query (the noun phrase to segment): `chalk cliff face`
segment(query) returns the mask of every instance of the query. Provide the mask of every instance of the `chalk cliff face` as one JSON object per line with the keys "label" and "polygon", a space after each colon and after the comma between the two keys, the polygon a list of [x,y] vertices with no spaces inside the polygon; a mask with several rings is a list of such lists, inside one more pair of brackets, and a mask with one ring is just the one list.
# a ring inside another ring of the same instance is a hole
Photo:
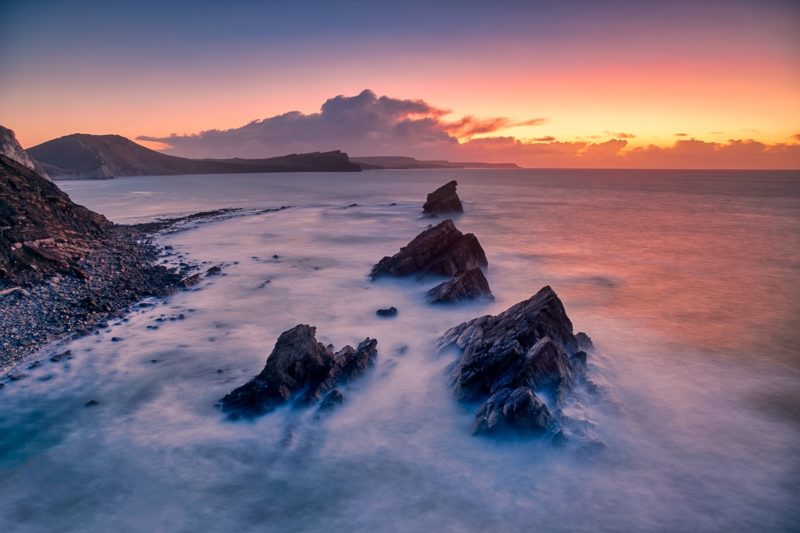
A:
{"label": "chalk cliff face", "polygon": [[28,149],[28,153],[35,161],[39,162],[54,179],[101,179],[119,176],[199,174],[218,173],[239,173],[321,171],[328,172],[362,170],[359,166],[351,162],[347,154],[339,151],[319,153],[297,154],[265,159],[199,160],[172,156],[149,149],[119,135],[101,135],[73,134],[48,141]]}
{"label": "chalk cliff face", "polygon": [[18,142],[12,130],[0,125],[0,154],[5,156],[32,170],[36,171],[43,177],[48,178],[46,172],[39,166],[33,160],[21,146]]}

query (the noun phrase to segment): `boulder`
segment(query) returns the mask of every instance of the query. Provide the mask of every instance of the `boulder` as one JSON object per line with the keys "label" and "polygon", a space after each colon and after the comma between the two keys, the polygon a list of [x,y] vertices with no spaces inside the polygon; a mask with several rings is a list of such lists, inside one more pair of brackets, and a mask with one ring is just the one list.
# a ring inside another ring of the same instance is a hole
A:
{"label": "boulder", "polygon": [[457,182],[453,180],[427,195],[427,199],[423,206],[423,212],[425,215],[432,216],[449,213],[463,213],[463,206],[456,192]]}
{"label": "boulder", "polygon": [[482,297],[493,298],[488,282],[480,268],[475,268],[464,271],[458,273],[451,279],[438,285],[427,292],[428,303],[448,303]]}
{"label": "boulder", "polygon": [[390,318],[396,316],[398,313],[397,307],[392,306],[388,308],[383,308],[376,310],[376,315],[383,318]]}
{"label": "boulder", "polygon": [[519,387],[515,389],[504,388],[491,395],[478,411],[472,426],[472,433],[477,435],[512,434],[531,435],[554,434],[558,432],[559,425],[546,406],[529,387]]}
{"label": "boulder", "polygon": [[421,277],[428,275],[436,275],[453,276],[459,272],[477,268],[486,268],[488,264],[485,253],[474,234],[463,234],[457,229],[452,221],[448,219],[434,226],[428,227],[395,255],[381,259],[373,268],[370,275],[372,279],[385,275],[400,276],[415,274]]}
{"label": "boulder", "polygon": [[272,352],[269,356],[264,369],[252,380],[228,394],[219,402],[222,408],[231,418],[252,417],[267,413],[279,406],[295,399],[306,405],[317,401],[337,386],[345,385],[365,372],[374,362],[377,355],[377,340],[367,338],[355,348],[347,346],[335,353],[332,345],[324,346],[315,339],[316,328],[308,325],[298,325],[280,335]]}
{"label": "boulder", "polygon": [[495,316],[486,315],[463,323],[447,331],[439,340],[439,351],[454,348],[461,353],[459,357],[448,369],[453,395],[457,400],[473,402],[480,401],[485,402],[479,411],[473,428],[475,433],[493,433],[503,428],[511,427],[518,431],[533,433],[557,429],[557,418],[546,408],[541,395],[552,399],[558,407],[566,401],[577,382],[583,379],[586,363],[586,353],[580,349],[570,321],[559,298],[550,286],[546,286],[530,298]]}

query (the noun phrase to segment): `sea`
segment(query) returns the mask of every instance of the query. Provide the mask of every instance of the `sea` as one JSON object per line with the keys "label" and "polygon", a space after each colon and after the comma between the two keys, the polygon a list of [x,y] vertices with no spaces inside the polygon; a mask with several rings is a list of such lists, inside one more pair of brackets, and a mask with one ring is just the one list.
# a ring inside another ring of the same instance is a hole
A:
{"label": "sea", "polygon": [[[800,172],[768,171],[446,169],[319,173],[123,177],[114,180],[57,182],[74,200],[122,224],[224,208],[240,210],[156,238],[175,253],[162,261],[195,261],[201,269],[222,264],[222,273],[163,300],[151,300],[94,334],[50,346],[20,364],[14,372],[27,376],[0,389],[0,530],[7,532],[315,532],[467,532],[524,531],[707,532],[800,531]],[[455,356],[436,353],[436,339],[449,328],[477,316],[499,313],[547,285],[558,293],[575,327],[595,340],[587,371],[598,392],[575,413],[586,431],[560,446],[532,439],[490,439],[469,434],[475,409],[453,401],[444,372]],[[285,408],[251,421],[226,420],[215,402],[262,370],[279,334],[298,324],[314,325],[319,341],[339,347],[373,337],[379,340],[377,365],[345,391],[346,402],[327,417],[316,417],[314,411]],[[453,220],[460,230],[476,234],[489,260],[487,276],[496,300],[438,306],[425,304],[425,292],[438,280],[368,279],[373,263],[396,252],[433,221],[420,215],[426,193],[455,178],[466,212]],[[376,309],[396,306],[396,318],[379,318]],[[51,363],[50,356],[70,349],[73,358]]]}

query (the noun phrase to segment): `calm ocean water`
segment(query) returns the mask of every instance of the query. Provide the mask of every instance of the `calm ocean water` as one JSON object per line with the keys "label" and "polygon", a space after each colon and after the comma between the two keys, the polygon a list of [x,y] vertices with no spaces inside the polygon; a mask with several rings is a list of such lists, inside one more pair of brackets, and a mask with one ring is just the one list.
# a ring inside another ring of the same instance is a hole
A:
{"label": "calm ocean water", "polygon": [[[40,354],[44,364],[0,391],[0,519],[4,531],[523,531],[787,531],[800,529],[800,227],[800,174],[795,172],[532,170],[369,171],[361,174],[287,174],[157,177],[59,183],[75,200],[121,223],[224,207],[263,208],[289,205],[291,209],[210,223],[161,239],[194,261],[228,262],[225,273],[99,334],[69,343],[75,359],[56,365]],[[468,435],[472,412],[451,401],[441,372],[452,359],[434,354],[433,342],[445,329],[473,316],[501,311],[549,284],[559,293],[576,328],[590,333],[600,350],[589,371],[604,393],[580,414],[600,448],[577,442],[558,450],[532,442],[493,442]],[[250,424],[225,422],[213,402],[260,370],[279,333],[301,322],[317,326],[319,339],[339,346],[371,336],[379,339],[379,364],[350,394],[346,406],[322,422],[295,411],[279,411]],[[368,282],[370,265],[404,245],[430,222],[418,216],[426,193],[455,178],[467,213],[455,220],[460,230],[476,233],[487,253],[495,302],[434,309],[423,302],[428,284],[408,280]],[[376,319],[373,310],[392,304],[400,310],[395,320]],[[188,317],[147,330],[160,315]]]}

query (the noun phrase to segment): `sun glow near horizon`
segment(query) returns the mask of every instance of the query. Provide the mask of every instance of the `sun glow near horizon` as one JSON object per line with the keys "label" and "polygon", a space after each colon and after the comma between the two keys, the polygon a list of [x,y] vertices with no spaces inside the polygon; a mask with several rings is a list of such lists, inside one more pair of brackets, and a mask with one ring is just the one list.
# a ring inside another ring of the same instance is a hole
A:
{"label": "sun glow near horizon", "polygon": [[[174,133],[185,138],[210,130],[237,130],[249,123],[298,111],[304,116],[319,114],[321,104],[337,95],[356,96],[366,88],[396,101],[425,101],[424,117],[437,125],[430,131],[411,113],[407,115],[414,127],[400,137],[419,135],[416,143],[387,145],[397,134],[363,125],[364,136],[382,139],[384,144],[344,143],[341,150],[369,149],[370,155],[401,154],[419,157],[475,157],[516,162],[525,166],[583,166],[591,154],[598,164],[626,166],[632,162],[608,158],[610,154],[662,150],[655,165],[705,164],[695,155],[688,160],[672,148],[691,139],[707,143],[707,155],[724,148],[763,145],[757,164],[777,168],[800,168],[800,9],[786,2],[713,2],[705,7],[679,1],[669,7],[614,1],[604,7],[576,0],[574,12],[540,3],[507,6],[491,11],[469,4],[459,13],[412,4],[400,11],[378,4],[333,27],[326,23],[341,14],[323,5],[313,15],[287,6],[250,6],[249,10],[224,10],[189,15],[196,29],[175,25],[185,14],[175,8],[163,10],[154,24],[147,14],[147,1],[139,8],[101,5],[86,0],[94,9],[78,19],[74,9],[53,5],[47,14],[37,5],[4,7],[3,31],[0,63],[7,74],[0,83],[0,117],[27,147],[70,133],[118,133],[150,147],[181,155],[197,155],[185,145],[175,146],[163,140]],[[152,34],[145,43],[135,31],[107,32],[102,48],[87,32],[93,22],[105,27],[123,17],[150,22]],[[337,135],[330,139],[298,139],[297,149],[333,149]],[[264,33],[256,22],[259,16],[290,25]],[[467,147],[455,153],[435,152],[436,140]],[[264,153],[242,151],[242,156],[275,155],[259,138]],[[748,165],[748,159],[729,159],[721,165]],[[52,31],[58,25],[71,28],[67,35]]]}

